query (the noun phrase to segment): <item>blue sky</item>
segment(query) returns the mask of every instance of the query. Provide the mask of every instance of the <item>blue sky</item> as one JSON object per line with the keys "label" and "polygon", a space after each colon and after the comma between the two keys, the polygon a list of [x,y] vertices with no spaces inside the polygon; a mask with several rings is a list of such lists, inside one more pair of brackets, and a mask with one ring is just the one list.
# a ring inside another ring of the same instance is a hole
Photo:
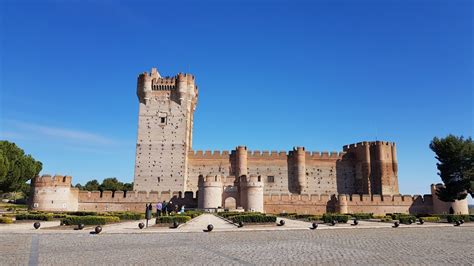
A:
{"label": "blue sky", "polygon": [[1,1],[1,109],[0,138],[13,141],[44,163],[43,173],[72,175],[75,183],[115,176],[124,181],[133,181],[134,150],[137,130],[136,76],[156,65],[162,75],[173,75],[179,72],[190,72],[196,76],[200,97],[195,115],[194,150],[229,150],[244,144],[253,150],[289,150],[294,146],[304,146],[311,151],[341,151],[343,145],[366,140],[384,140],[397,142],[400,191],[404,194],[423,194],[429,192],[429,184],[439,182],[434,155],[428,148],[431,138],[450,134],[473,136],[473,1],[265,1],[191,1],[169,2],[149,1]]}

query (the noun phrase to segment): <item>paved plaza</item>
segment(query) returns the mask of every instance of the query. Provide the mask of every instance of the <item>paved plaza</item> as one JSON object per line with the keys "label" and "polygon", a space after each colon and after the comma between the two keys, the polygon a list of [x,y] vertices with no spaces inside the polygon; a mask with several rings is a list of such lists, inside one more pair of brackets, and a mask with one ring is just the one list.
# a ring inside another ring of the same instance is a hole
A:
{"label": "paved plaza", "polygon": [[36,231],[27,229],[23,232],[15,231],[0,233],[0,251],[1,265],[33,265],[107,264],[111,265],[120,264],[300,264],[450,264],[472,265],[474,258],[472,243],[474,236],[474,227],[469,224],[460,227],[448,226],[418,226],[395,228],[387,227],[381,228],[371,227],[352,229],[341,227],[330,227],[334,230],[326,230],[322,227],[315,230],[278,227],[272,227],[255,231],[250,227],[245,230],[216,230],[210,233],[202,232],[202,224],[207,224],[212,217],[206,215],[185,226],[198,227],[200,231],[183,232],[181,228],[177,230],[169,228],[141,230],[130,227],[127,234],[120,230],[118,225],[104,227],[104,232],[98,235],[89,234],[90,230],[82,231],[69,230],[65,231],[42,229]]}

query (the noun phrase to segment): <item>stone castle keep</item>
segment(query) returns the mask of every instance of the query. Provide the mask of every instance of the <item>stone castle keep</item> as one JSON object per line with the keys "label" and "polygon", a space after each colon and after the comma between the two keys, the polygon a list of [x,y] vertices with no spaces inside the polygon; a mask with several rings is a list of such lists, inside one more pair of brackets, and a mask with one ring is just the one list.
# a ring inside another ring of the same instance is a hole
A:
{"label": "stone castle keep", "polygon": [[[451,206],[456,212],[467,213],[467,200],[450,203],[441,202],[433,195],[415,196],[400,195],[398,187],[398,167],[395,143],[382,141],[364,142],[344,146],[342,152],[309,152],[303,147],[296,147],[289,151],[252,151],[243,146],[237,146],[233,151],[192,151],[194,113],[197,105],[198,91],[193,74],[182,74],[172,77],[162,77],[154,67],[151,72],[139,74],[137,84],[137,94],[139,102],[139,112],[134,183],[134,192],[111,191],[95,192],[81,191],[71,187],[71,176],[44,176],[35,178],[33,182],[33,195],[31,205],[32,209],[59,211],[65,210],[110,211],[127,210],[142,211],[146,203],[166,200],[192,207],[208,209],[223,208],[232,210],[237,208],[270,213],[290,212],[319,214],[327,212],[353,213],[358,212],[369,212],[377,214],[394,213],[446,213]],[[432,184],[432,195],[436,189]]]}

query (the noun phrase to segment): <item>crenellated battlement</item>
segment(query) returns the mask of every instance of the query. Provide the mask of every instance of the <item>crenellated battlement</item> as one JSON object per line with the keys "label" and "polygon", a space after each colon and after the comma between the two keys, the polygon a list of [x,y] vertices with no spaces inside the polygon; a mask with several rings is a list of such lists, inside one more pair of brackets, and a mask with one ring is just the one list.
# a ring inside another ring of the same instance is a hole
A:
{"label": "crenellated battlement", "polygon": [[228,151],[220,151],[214,150],[216,151],[206,150],[207,151],[198,150],[194,151],[192,150],[188,152],[188,158],[191,159],[229,159],[230,156],[230,152]]}
{"label": "crenellated battlement", "polygon": [[388,146],[392,147],[397,145],[396,144],[395,142],[381,141],[374,141],[368,142],[370,141],[363,141],[365,142],[360,142],[343,146],[343,151],[347,151],[351,149],[354,149],[359,147],[372,146]]}
{"label": "crenellated battlement", "polygon": [[67,187],[71,187],[72,182],[72,178],[71,176],[67,176],[57,175],[53,176],[46,174],[44,175],[35,177],[33,180],[35,188],[36,187],[54,187],[58,186]]}

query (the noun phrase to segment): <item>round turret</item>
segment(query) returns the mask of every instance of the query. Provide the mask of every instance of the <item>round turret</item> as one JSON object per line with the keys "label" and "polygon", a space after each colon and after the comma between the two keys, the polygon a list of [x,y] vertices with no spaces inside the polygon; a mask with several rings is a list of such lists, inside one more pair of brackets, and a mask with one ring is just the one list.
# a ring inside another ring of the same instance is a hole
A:
{"label": "round turret", "polygon": [[436,214],[450,214],[451,212],[455,214],[469,214],[468,203],[467,199],[460,200],[456,200],[453,202],[445,202],[440,200],[436,194],[437,188],[444,186],[441,184],[432,184],[431,187],[431,191],[433,202],[433,213]]}
{"label": "round turret", "polygon": [[197,207],[204,209],[217,208],[222,206],[222,201],[223,185],[221,175],[211,176],[210,175],[205,178],[200,178],[199,191],[199,198],[200,198],[198,202],[200,206]]}
{"label": "round turret", "polygon": [[30,204],[30,209],[41,211],[77,211],[78,207],[78,189],[71,187],[72,176],[61,176],[57,175],[53,177],[49,175],[42,175],[44,176],[34,178],[32,184],[32,194]]}
{"label": "round turret", "polygon": [[241,204],[245,209],[249,211],[264,212],[263,195],[263,190],[264,184],[260,176],[250,175],[249,177],[245,176],[241,176]]}
{"label": "round turret", "polygon": [[344,194],[339,194],[338,197],[338,212],[342,214],[344,214],[348,213],[348,205],[347,198],[348,200],[348,195]]}

